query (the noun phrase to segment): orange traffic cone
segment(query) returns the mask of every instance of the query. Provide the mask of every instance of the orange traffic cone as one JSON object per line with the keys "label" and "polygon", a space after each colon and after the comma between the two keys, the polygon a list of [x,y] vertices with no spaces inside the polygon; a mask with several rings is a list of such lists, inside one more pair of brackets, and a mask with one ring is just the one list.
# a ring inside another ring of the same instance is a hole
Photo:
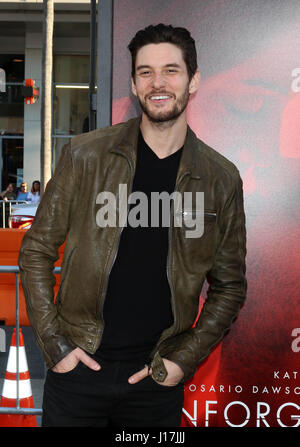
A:
{"label": "orange traffic cone", "polygon": [[[17,407],[17,359],[16,336],[16,330],[14,327],[9,354],[7,367],[5,375],[1,399],[0,403],[0,407]],[[33,396],[32,395],[30,379],[27,362],[22,330],[19,328],[19,404],[20,408],[34,408]],[[0,414],[0,427],[37,427],[36,415],[10,414]]]}

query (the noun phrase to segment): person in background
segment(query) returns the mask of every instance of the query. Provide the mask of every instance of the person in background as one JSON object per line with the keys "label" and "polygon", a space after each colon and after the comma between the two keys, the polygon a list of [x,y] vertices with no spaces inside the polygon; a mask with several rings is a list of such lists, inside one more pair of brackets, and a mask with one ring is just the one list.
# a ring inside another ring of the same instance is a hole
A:
{"label": "person in background", "polygon": [[32,187],[30,192],[28,193],[27,200],[30,200],[32,203],[37,204],[40,202],[40,182],[36,180],[32,183]]}
{"label": "person in background", "polygon": [[7,190],[2,191],[0,195],[1,200],[6,200],[4,201],[12,200],[16,200],[16,195],[14,191],[14,187],[12,183],[9,183],[6,189]]}
{"label": "person in background", "polygon": [[22,182],[19,190],[17,196],[17,200],[28,200],[28,186],[26,182]]}

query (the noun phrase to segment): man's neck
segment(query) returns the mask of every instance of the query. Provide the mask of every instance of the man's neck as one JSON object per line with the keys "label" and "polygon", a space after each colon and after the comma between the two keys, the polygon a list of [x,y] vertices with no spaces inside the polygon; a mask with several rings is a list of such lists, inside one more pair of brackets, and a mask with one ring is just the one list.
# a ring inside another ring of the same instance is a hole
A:
{"label": "man's neck", "polygon": [[159,123],[152,123],[145,114],[142,115],[142,119],[140,127],[144,140],[159,158],[164,158],[175,152],[183,146],[186,137],[187,125],[185,114],[183,113],[179,118],[171,122]]}

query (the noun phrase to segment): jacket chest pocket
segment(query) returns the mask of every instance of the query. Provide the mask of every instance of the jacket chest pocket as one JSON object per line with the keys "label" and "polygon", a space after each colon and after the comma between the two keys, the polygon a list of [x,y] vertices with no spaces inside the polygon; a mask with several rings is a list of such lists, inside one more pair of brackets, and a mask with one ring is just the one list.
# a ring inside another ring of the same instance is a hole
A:
{"label": "jacket chest pocket", "polygon": [[217,213],[215,211],[191,209],[191,210],[186,209],[181,212],[181,216],[177,215],[177,223],[175,218],[174,224],[181,227],[183,232],[186,239],[199,239],[206,236],[216,228]]}
{"label": "jacket chest pocket", "polygon": [[[196,210],[191,210],[191,213],[186,213],[185,225],[183,224],[181,228],[177,229],[178,239],[177,249],[183,263],[190,273],[200,274],[198,270],[209,269],[212,264],[217,248],[218,233],[217,214],[214,210],[205,210],[199,218],[198,222],[195,223],[197,213]],[[194,226],[192,227],[193,222],[194,222]]]}

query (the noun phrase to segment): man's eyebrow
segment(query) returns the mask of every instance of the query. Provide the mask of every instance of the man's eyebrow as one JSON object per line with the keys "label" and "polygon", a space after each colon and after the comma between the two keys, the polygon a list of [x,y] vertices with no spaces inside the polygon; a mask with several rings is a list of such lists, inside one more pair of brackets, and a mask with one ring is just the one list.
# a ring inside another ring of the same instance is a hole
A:
{"label": "man's eyebrow", "polygon": [[136,67],[136,70],[145,69],[146,68],[150,68],[150,66],[148,65],[140,65]]}
{"label": "man's eyebrow", "polygon": [[[163,67],[167,68],[168,67],[172,67],[181,68],[181,66],[177,63],[169,63],[163,66]],[[136,67],[136,70],[147,69],[151,68],[151,66],[149,65],[140,65]]]}
{"label": "man's eyebrow", "polygon": [[180,64],[176,63],[168,63],[170,64],[166,64],[165,67],[172,67],[181,68]]}

